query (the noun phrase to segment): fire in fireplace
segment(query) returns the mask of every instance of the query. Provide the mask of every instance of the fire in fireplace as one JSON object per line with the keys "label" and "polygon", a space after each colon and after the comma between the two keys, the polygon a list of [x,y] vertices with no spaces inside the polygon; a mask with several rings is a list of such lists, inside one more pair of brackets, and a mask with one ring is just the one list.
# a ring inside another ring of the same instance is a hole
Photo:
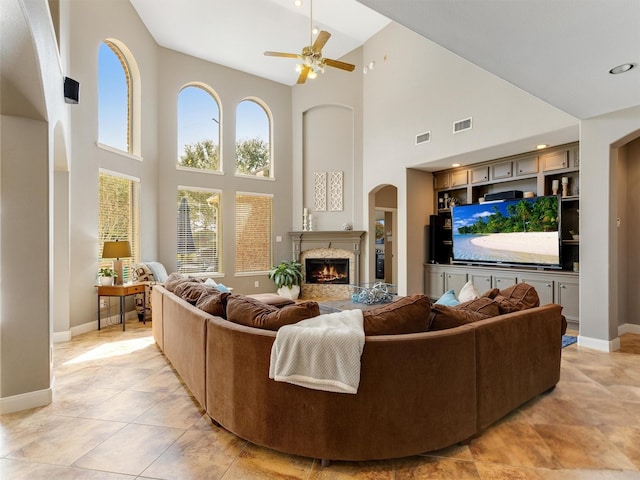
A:
{"label": "fire in fireplace", "polygon": [[305,262],[306,282],[313,284],[349,284],[349,259],[345,258],[307,258]]}

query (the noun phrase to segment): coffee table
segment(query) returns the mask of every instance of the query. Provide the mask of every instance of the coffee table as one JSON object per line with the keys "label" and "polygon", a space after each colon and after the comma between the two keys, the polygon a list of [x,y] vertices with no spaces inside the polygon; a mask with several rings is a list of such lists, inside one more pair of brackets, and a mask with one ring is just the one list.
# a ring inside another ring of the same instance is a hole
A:
{"label": "coffee table", "polygon": [[[369,305],[360,303],[355,303],[349,298],[339,299],[319,302],[320,314],[332,313],[345,310],[360,309],[364,311],[387,305],[389,303],[378,303]],[[396,295],[393,301],[395,301],[400,297]]]}

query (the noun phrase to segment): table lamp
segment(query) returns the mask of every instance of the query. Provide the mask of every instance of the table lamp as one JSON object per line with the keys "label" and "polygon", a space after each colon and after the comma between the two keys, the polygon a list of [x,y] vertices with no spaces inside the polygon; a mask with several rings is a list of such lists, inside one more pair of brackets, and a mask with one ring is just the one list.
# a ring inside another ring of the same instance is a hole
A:
{"label": "table lamp", "polygon": [[104,242],[103,249],[102,258],[115,258],[113,265],[116,275],[114,282],[115,285],[123,285],[123,263],[121,258],[131,257],[130,241],[114,241],[112,242]]}

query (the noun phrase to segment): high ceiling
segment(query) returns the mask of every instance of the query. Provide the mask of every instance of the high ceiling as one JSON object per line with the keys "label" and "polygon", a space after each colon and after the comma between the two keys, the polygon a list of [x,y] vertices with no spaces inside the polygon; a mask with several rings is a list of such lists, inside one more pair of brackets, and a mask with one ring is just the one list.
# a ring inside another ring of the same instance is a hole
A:
{"label": "high ceiling", "polygon": [[[337,59],[359,46],[393,20],[568,113],[583,119],[640,104],[640,0],[315,0],[313,6],[313,24],[333,34],[323,51],[324,56]],[[129,0],[159,45],[288,85],[296,83],[295,60],[262,56],[265,50],[298,53],[309,41],[309,0],[301,7],[294,7],[292,0]],[[611,68],[626,62],[636,63],[637,67],[625,74],[613,75],[608,73]]]}

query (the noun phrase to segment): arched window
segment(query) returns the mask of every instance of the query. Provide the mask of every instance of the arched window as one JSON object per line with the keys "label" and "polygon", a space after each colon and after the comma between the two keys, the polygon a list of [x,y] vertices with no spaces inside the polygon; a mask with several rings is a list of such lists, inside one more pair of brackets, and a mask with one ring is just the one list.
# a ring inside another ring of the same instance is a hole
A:
{"label": "arched window", "polygon": [[270,115],[265,107],[253,99],[247,99],[239,102],[236,113],[236,174],[264,177],[273,177],[271,142],[271,128]]}
{"label": "arched window", "polygon": [[129,64],[122,50],[113,41],[105,40],[100,46],[98,56],[98,93],[99,121],[98,142],[103,145],[111,147],[129,153],[133,153],[132,130],[132,76]]}
{"label": "arched window", "polygon": [[220,110],[218,102],[212,93],[203,85],[193,84],[185,87],[178,93],[178,136],[177,166],[210,171],[221,171],[220,150]]}

